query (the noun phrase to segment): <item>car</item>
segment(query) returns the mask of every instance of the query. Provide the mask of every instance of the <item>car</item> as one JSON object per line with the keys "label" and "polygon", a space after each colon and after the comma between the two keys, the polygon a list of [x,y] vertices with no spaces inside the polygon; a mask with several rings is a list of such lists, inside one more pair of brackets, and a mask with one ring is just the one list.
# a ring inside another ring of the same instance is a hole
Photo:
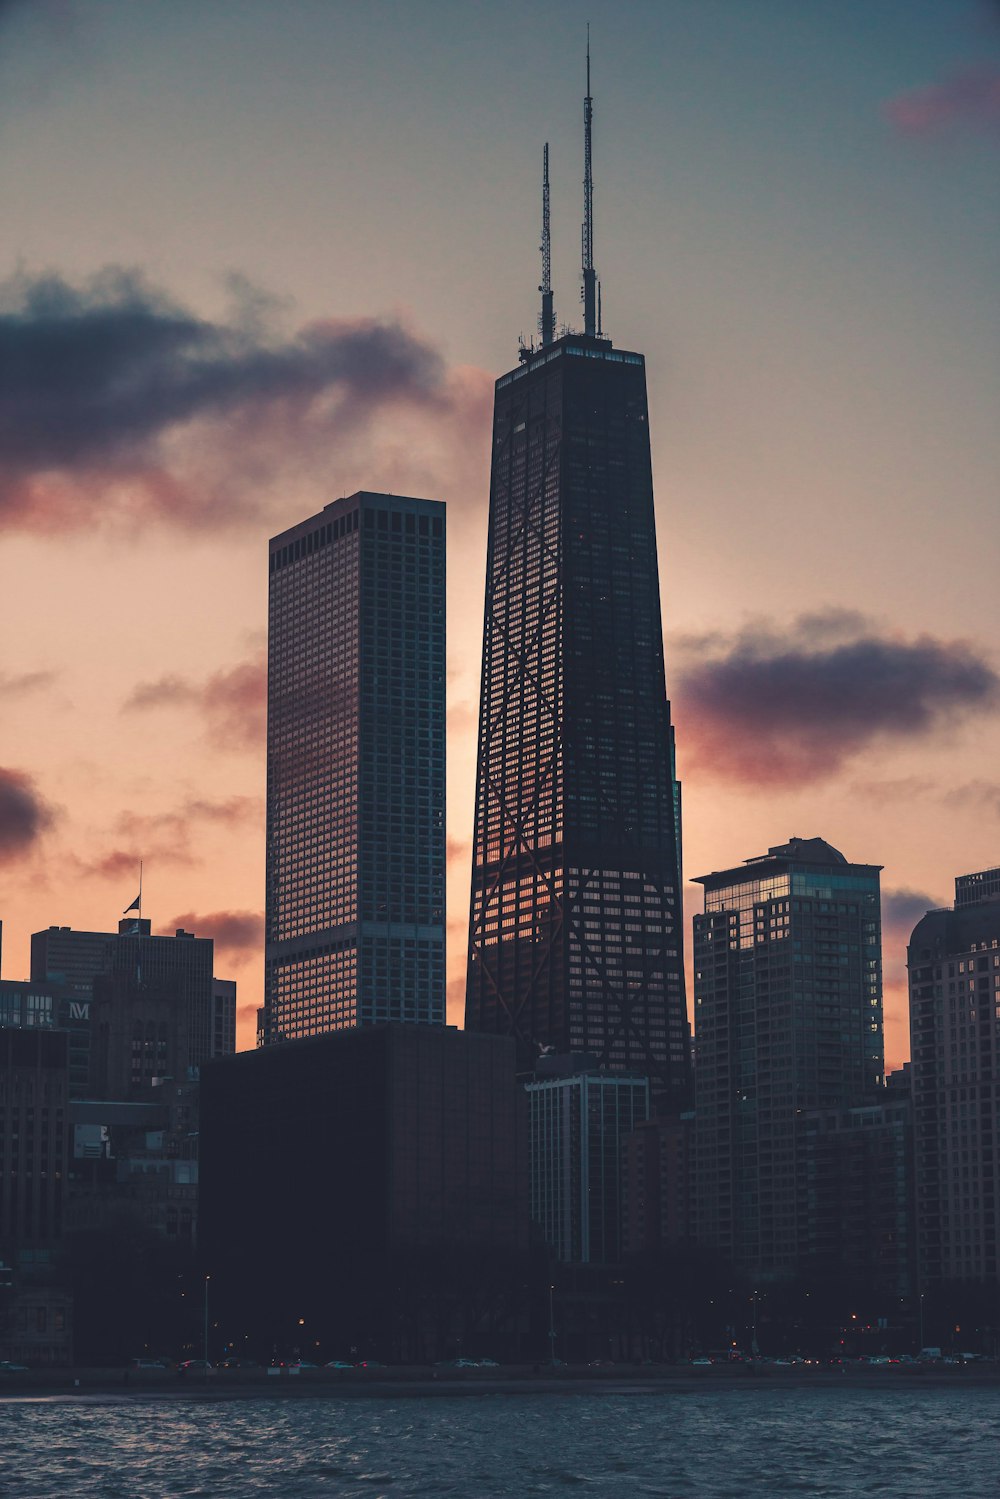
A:
{"label": "car", "polygon": [[289,1362],[286,1367],[290,1370],[314,1370],[321,1367],[315,1363],[305,1360],[297,1359]]}
{"label": "car", "polygon": [[29,1372],[28,1367],[22,1364],[8,1360],[0,1360],[0,1373],[20,1373]]}
{"label": "car", "polygon": [[223,1370],[258,1369],[262,1366],[258,1362],[252,1359],[239,1357],[230,1357],[217,1362],[216,1369]]}
{"label": "car", "polygon": [[157,1370],[162,1371],[170,1367],[168,1360],[145,1356],[133,1357],[129,1362],[129,1369],[134,1370]]}
{"label": "car", "polygon": [[326,1363],[324,1367],[328,1369],[345,1371],[354,1369],[353,1363],[340,1360],[333,1360]]}
{"label": "car", "polygon": [[483,1368],[500,1368],[498,1361],[488,1358],[481,1358],[476,1361],[477,1366]]}
{"label": "car", "polygon": [[208,1361],[204,1359],[189,1359],[182,1362],[177,1366],[180,1373],[194,1372],[209,1373],[214,1372],[214,1366]]}
{"label": "car", "polygon": [[382,1369],[386,1367],[384,1364],[376,1360],[361,1360],[354,1366],[360,1369]]}

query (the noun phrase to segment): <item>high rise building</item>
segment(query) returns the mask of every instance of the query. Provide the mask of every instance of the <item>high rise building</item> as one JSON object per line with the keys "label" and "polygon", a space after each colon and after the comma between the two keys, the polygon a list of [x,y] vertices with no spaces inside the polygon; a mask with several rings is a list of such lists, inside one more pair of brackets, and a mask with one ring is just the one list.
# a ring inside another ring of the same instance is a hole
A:
{"label": "high rise building", "polygon": [[[138,1071],[145,1077],[162,1074],[168,1050],[171,1060],[170,1072],[197,1067],[212,1055],[235,1050],[235,1007],[224,1013],[214,995],[213,941],[179,929],[174,936],[152,935],[149,919],[129,916],[121,919],[117,933],[80,931],[57,925],[31,935],[31,983],[54,986],[68,1001],[68,1019],[76,1026],[85,1026],[91,1054],[97,1042],[101,1055],[97,1078],[91,1073],[89,1089],[103,1090],[109,1077],[130,1077]],[[132,1009],[148,999],[160,1006],[156,1020],[146,1016],[141,1033],[133,1030],[139,1019]],[[103,996],[101,1030],[94,1025],[94,999],[98,989]],[[80,1064],[71,1051],[74,1079]],[[67,1023],[60,1010],[59,1024]]]}
{"label": "high rise building", "polygon": [[495,394],[466,1010],[466,1028],[515,1036],[522,1066],[531,1069],[541,1049],[593,1053],[612,1071],[650,1074],[659,1100],[681,1101],[689,1078],[682,952],[680,802],[664,672],[644,358],[614,347],[600,329],[593,255],[590,149],[592,109],[588,67],[584,257],[584,332],[556,336],[549,268],[547,150],[544,203],[541,345],[522,349],[519,366],[498,378]]}
{"label": "high rise building", "polygon": [[804,1110],[857,1108],[882,1097],[883,1065],[879,866],[851,864],[824,840],[794,838],[735,868],[697,878],[705,892],[705,912],[694,917],[695,1015],[695,1137],[696,1237],[758,1276],[783,1276],[800,1270],[810,1238],[808,1198],[800,1169],[801,1127]]}
{"label": "high rise building", "polygon": [[441,502],[362,492],[339,501],[270,540],[269,589],[265,1003],[260,1015],[259,1040],[263,1044],[391,1020],[443,1024],[445,987],[445,519]]}
{"label": "high rise building", "polygon": [[955,909],[930,911],[915,926],[907,949],[916,1176],[918,1269],[922,1289],[944,1281],[997,1281],[1000,1231],[1000,892],[991,891],[991,870],[957,877]]}

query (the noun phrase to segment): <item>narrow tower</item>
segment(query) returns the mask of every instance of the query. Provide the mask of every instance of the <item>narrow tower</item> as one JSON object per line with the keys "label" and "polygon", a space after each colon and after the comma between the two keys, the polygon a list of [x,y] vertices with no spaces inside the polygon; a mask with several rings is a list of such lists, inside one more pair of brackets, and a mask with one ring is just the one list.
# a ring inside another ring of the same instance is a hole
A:
{"label": "narrow tower", "polygon": [[587,89],[587,212],[584,230],[586,328],[523,351],[521,364],[496,382],[474,840],[466,1027],[515,1036],[523,1066],[531,1067],[542,1048],[595,1054],[610,1071],[648,1074],[657,1102],[677,1104],[685,1097],[688,1066],[682,947],[679,798],[664,672],[644,359],[596,335],[596,287],[590,243],[590,99]]}
{"label": "narrow tower", "polygon": [[582,299],[584,307],[584,334],[593,337],[598,333],[597,306],[597,279],[593,257],[593,197],[592,142],[593,104],[591,95],[589,29],[588,25],[586,64],[587,88],[584,106],[584,213],[582,229]]}
{"label": "narrow tower", "polygon": [[542,257],[542,280],[539,290],[541,294],[541,308],[539,326],[542,346],[547,347],[553,342],[555,331],[555,320],[551,273],[550,193],[549,176],[549,147],[546,141],[543,156],[542,237],[540,249]]}

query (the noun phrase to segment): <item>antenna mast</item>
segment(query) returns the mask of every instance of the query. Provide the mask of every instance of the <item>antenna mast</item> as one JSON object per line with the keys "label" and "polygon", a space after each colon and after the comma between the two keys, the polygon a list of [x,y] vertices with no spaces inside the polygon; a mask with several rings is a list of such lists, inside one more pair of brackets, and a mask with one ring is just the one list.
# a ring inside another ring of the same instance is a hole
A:
{"label": "antenna mast", "polygon": [[593,262],[593,186],[592,163],[592,131],[593,105],[590,90],[590,52],[588,23],[586,63],[587,88],[584,106],[585,146],[584,204],[584,217],[582,229],[582,298],[584,306],[584,333],[588,336],[595,336],[597,329],[596,304],[596,274]]}
{"label": "antenna mast", "polygon": [[550,193],[549,178],[549,146],[547,141],[544,146],[543,161],[542,228],[542,240],[540,248],[542,257],[542,280],[539,290],[542,298],[539,324],[542,346],[550,345],[554,340],[555,320],[551,275]]}

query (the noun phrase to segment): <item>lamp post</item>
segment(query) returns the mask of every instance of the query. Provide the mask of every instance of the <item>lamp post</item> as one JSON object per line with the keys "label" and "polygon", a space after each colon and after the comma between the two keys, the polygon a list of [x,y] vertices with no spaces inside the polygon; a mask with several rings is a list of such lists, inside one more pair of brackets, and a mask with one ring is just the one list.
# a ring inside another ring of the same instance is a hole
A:
{"label": "lamp post", "polygon": [[204,1278],[203,1323],[203,1355],[206,1367],[205,1372],[208,1373],[209,1359],[209,1287],[210,1275],[206,1274]]}
{"label": "lamp post", "polygon": [[918,1297],[919,1329],[919,1347],[918,1352],[924,1348],[924,1294],[921,1290]]}
{"label": "lamp post", "polygon": [[555,1363],[555,1336],[556,1338],[554,1319],[554,1286],[550,1283],[549,1290],[549,1331],[550,1355],[550,1365],[554,1367]]}
{"label": "lamp post", "polygon": [[759,1353],[758,1336],[758,1293],[755,1288],[752,1297],[753,1323],[752,1332],[751,1352],[754,1357],[757,1357]]}

